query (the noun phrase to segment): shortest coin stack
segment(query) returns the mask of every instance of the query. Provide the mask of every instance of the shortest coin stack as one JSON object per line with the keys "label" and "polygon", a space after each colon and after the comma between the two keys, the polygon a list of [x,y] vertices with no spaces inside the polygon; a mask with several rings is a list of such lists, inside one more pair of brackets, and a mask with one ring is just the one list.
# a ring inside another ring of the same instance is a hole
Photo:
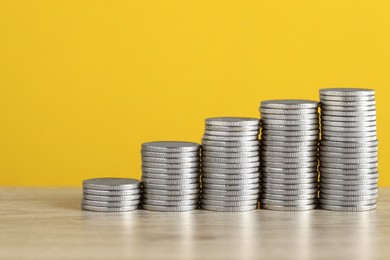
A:
{"label": "shortest coin stack", "polygon": [[147,210],[172,212],[187,211],[196,209],[199,205],[200,187],[199,179],[200,171],[200,160],[199,156],[200,148],[200,144],[189,142],[166,141],[164,142],[150,142],[142,144],[142,171],[143,191],[142,208]]}
{"label": "shortest coin stack", "polygon": [[83,181],[83,198],[81,207],[85,210],[103,212],[119,212],[130,211],[138,209],[140,203],[141,193],[141,184],[139,180],[127,178],[96,178]]}

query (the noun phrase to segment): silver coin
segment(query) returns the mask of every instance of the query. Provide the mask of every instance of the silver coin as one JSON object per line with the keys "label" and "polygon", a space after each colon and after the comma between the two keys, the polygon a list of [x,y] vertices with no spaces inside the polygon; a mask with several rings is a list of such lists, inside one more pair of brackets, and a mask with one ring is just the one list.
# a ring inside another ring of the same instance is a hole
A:
{"label": "silver coin", "polygon": [[329,110],[324,110],[326,109],[322,110],[321,115],[331,116],[344,117],[359,117],[357,118],[363,117],[367,117],[376,116],[376,110],[372,110],[356,111],[347,111]]}
{"label": "silver coin", "polygon": [[216,131],[208,130],[206,129],[204,133],[206,135],[214,136],[233,137],[239,137],[248,136],[253,137],[253,136],[257,137],[259,134],[259,130],[249,131],[241,131],[237,132],[231,131]]}
{"label": "silver coin", "polygon": [[132,211],[138,209],[139,205],[128,206],[118,207],[102,207],[98,206],[86,205],[82,204],[81,206],[83,210],[93,211],[100,212],[119,212]]}
{"label": "silver coin", "polygon": [[189,142],[173,141],[158,141],[156,142],[151,142],[143,143],[142,146],[142,151],[161,152],[170,152],[174,153],[181,152],[195,152],[199,150],[200,146],[198,143]]}
{"label": "silver coin", "polygon": [[259,207],[258,206],[257,204],[245,206],[231,207],[217,206],[213,205],[201,204],[201,208],[207,210],[213,211],[228,212],[241,212],[246,211],[255,210]]}
{"label": "silver coin", "polygon": [[153,195],[170,196],[178,196],[194,194],[199,194],[200,192],[200,188],[198,187],[194,189],[172,190],[165,190],[157,189],[143,188],[144,195],[146,193]]}
{"label": "silver coin", "polygon": [[292,147],[287,147],[269,146],[265,146],[267,145],[262,146],[261,150],[262,154],[263,152],[275,154],[274,153],[284,153],[288,154],[301,153],[317,153],[318,147],[317,143],[316,145],[312,146],[306,146],[298,147],[300,146]]}
{"label": "silver coin", "polygon": [[185,206],[199,204],[199,199],[187,200],[170,201],[158,200],[144,198],[142,201],[143,204],[161,206]]}
{"label": "silver coin", "polygon": [[271,114],[261,113],[261,116],[262,120],[270,119],[285,120],[303,120],[314,119],[318,119],[319,115],[318,113],[299,114],[287,114],[289,115],[283,114]]}
{"label": "silver coin", "polygon": [[367,158],[371,158],[376,157],[378,156],[378,152],[362,153],[346,153],[332,152],[320,151],[320,153],[319,153],[321,157],[333,158],[348,159],[355,159],[362,158],[360,159]]}
{"label": "silver coin", "polygon": [[199,167],[200,163],[200,162],[179,163],[161,163],[147,162],[143,161],[142,164],[143,167],[154,168],[174,169],[179,169],[194,168]]}
{"label": "silver coin", "polygon": [[264,186],[268,185],[268,183],[273,184],[295,185],[308,184],[318,183],[318,178],[316,175],[315,177],[302,179],[292,179],[276,178],[262,177],[261,180],[261,185]]}
{"label": "silver coin", "polygon": [[324,162],[342,164],[364,164],[375,163],[379,160],[378,159],[377,157],[369,157],[354,159],[349,158],[345,158],[329,157],[321,156],[320,159],[322,164]]}
{"label": "silver coin", "polygon": [[375,100],[375,95],[359,96],[344,96],[326,95],[320,94],[320,100],[335,101],[342,101],[346,102],[351,101],[366,101]]}
{"label": "silver coin", "polygon": [[371,153],[379,151],[377,146],[366,147],[356,148],[350,148],[336,147],[326,146],[322,145],[321,147],[320,145],[320,153],[323,152],[347,154],[352,154],[367,153]]}
{"label": "silver coin", "polygon": [[294,190],[309,189],[313,189],[318,187],[318,182],[299,184],[287,184],[269,183],[270,182],[264,183],[262,181],[262,188],[280,190],[278,189],[285,190]]}
{"label": "silver coin", "polygon": [[215,117],[213,118],[207,118],[205,121],[206,125],[225,126],[234,126],[232,127],[241,126],[255,126],[259,125],[259,119],[255,118],[237,117]]}
{"label": "silver coin", "polygon": [[272,130],[274,129],[269,130],[265,128],[262,129],[262,134],[268,136],[300,136],[298,137],[305,136],[318,136],[319,134],[319,129],[299,131],[288,131]]}
{"label": "silver coin", "polygon": [[206,151],[209,152],[214,152],[233,153],[237,153],[248,152],[259,151],[260,147],[260,145],[248,146],[230,147],[216,146],[212,146],[202,144],[202,153]]}
{"label": "silver coin", "polygon": [[261,137],[262,141],[270,141],[289,142],[300,142],[313,141],[317,141],[318,143],[319,137],[318,135],[297,136],[284,136],[272,135],[268,135],[262,134]]}
{"label": "silver coin", "polygon": [[225,185],[241,185],[250,184],[259,183],[259,178],[245,179],[240,179],[236,180],[228,179],[226,180],[222,179],[212,178],[202,177],[202,183],[212,184]]}
{"label": "silver coin", "polygon": [[318,178],[318,173],[319,172],[315,171],[308,173],[296,174],[276,173],[270,173],[263,171],[261,173],[261,178],[265,180],[268,179],[272,179],[270,180],[276,179],[275,181],[281,180],[280,181],[284,180],[288,181],[289,180],[293,181],[298,180],[302,180]]}
{"label": "silver coin", "polygon": [[204,162],[219,163],[230,163],[228,164],[237,163],[248,163],[259,162],[260,158],[259,156],[254,157],[250,157],[232,158],[214,157],[202,156],[202,164],[206,163]]}
{"label": "silver coin", "polygon": [[353,122],[341,121],[332,121],[321,119],[321,127],[326,126],[345,127],[349,128],[354,127],[375,127],[376,125],[376,121],[357,121]]}
{"label": "silver coin", "polygon": [[139,199],[135,200],[117,201],[98,201],[83,199],[82,202],[83,205],[87,205],[103,207],[118,207],[129,206],[138,205],[140,204],[140,200]]}
{"label": "silver coin", "polygon": [[258,203],[258,199],[247,200],[239,201],[232,201],[214,200],[202,198],[201,203],[206,205],[210,205],[228,207],[239,207],[244,206],[257,205]]}
{"label": "silver coin", "polygon": [[378,195],[378,194],[367,195],[363,196],[346,196],[332,195],[321,193],[320,196],[321,199],[325,199],[343,201],[360,201],[373,200],[377,199]]}
{"label": "silver coin", "polygon": [[360,100],[354,101],[338,101],[324,100],[325,99],[321,100],[321,106],[324,105],[331,106],[335,106],[354,107],[360,107],[371,106],[375,106],[376,102],[375,99],[371,100],[367,100],[359,101]]}
{"label": "silver coin", "polygon": [[202,151],[202,156],[205,157],[210,157],[229,158],[246,158],[255,157],[259,157],[259,151],[245,152],[237,153],[216,152],[208,151]]}
{"label": "silver coin", "polygon": [[214,131],[233,132],[242,132],[255,131],[259,131],[259,129],[260,127],[258,123],[257,125],[249,126],[224,126],[210,125],[206,125],[205,127],[205,131]]}
{"label": "silver coin", "polygon": [[174,185],[182,185],[187,184],[198,183],[199,181],[199,176],[198,178],[184,179],[164,179],[152,178],[148,178],[143,176],[142,179],[143,183],[157,184]]}
{"label": "silver coin", "polygon": [[314,193],[302,195],[291,195],[293,196],[283,195],[273,194],[265,193],[261,194],[261,198],[264,199],[279,200],[283,201],[302,200],[312,200],[317,199],[317,192],[314,192]]}
{"label": "silver coin", "polygon": [[323,132],[327,131],[340,132],[346,133],[353,132],[376,132],[377,128],[376,126],[360,127],[342,127],[328,126],[324,125],[321,127]]}
{"label": "silver coin", "polygon": [[223,190],[230,191],[245,190],[257,189],[260,187],[259,183],[242,184],[232,185],[223,185],[206,183],[202,183],[202,190],[206,190],[204,189],[210,190],[208,189]]}
{"label": "silver coin", "polygon": [[250,195],[259,194],[259,189],[257,188],[253,189],[249,189],[233,190],[226,190],[208,189],[203,189],[202,192],[202,196],[205,194],[223,196],[246,196]]}
{"label": "silver coin", "polygon": [[293,148],[299,147],[301,148],[306,147],[310,147],[317,146],[319,141],[318,142],[318,137],[316,140],[310,141],[290,142],[292,141],[281,141],[265,140],[261,140],[261,144],[265,146],[270,146],[275,147],[273,146],[280,147],[295,147]]}
{"label": "silver coin", "polygon": [[325,194],[343,196],[363,196],[376,194],[378,193],[378,189],[364,190],[342,190],[330,189],[329,188],[321,190],[321,194]]}
{"label": "silver coin", "polygon": [[313,162],[301,163],[284,163],[274,162],[262,161],[262,166],[266,167],[270,167],[287,169],[291,169],[306,168],[316,167],[317,165],[317,161]]}
{"label": "silver coin", "polygon": [[83,188],[83,193],[86,194],[101,196],[124,196],[135,195],[140,194],[142,188],[123,190],[99,190],[93,189]]}
{"label": "silver coin", "polygon": [[262,122],[262,128],[271,131],[271,130],[284,131],[304,131],[317,130],[319,129],[319,125],[318,123],[314,124],[294,125],[289,126],[287,125],[269,124],[265,123],[267,122]]}
{"label": "silver coin", "polygon": [[346,96],[350,97],[351,96],[374,96],[375,94],[375,90],[370,89],[356,88],[323,88],[325,89],[320,89],[320,95],[331,96],[342,96],[342,97]]}
{"label": "silver coin", "polygon": [[134,200],[138,200],[141,198],[141,194],[140,193],[132,195],[118,196],[111,196],[93,195],[84,193],[83,196],[83,198],[87,200],[100,201],[123,201]]}
{"label": "silver coin", "polygon": [[187,173],[181,174],[161,174],[145,172],[142,173],[142,176],[148,178],[160,179],[167,180],[174,180],[189,179],[193,179],[197,178],[199,181],[200,172],[198,171],[199,172],[186,174]]}
{"label": "silver coin", "polygon": [[144,157],[162,158],[176,158],[174,159],[183,158],[188,158],[199,157],[199,151],[191,152],[175,152],[177,153],[171,152],[159,152],[145,151],[141,151],[141,155]]}
{"label": "silver coin", "polygon": [[204,134],[202,140],[222,141],[233,142],[254,141],[258,140],[258,135],[250,136],[217,136]]}
{"label": "silver coin", "polygon": [[264,151],[264,150],[260,152],[262,156],[270,157],[283,158],[298,158],[313,157],[317,157],[317,151],[303,152],[280,152]]}
{"label": "silver coin", "polygon": [[85,188],[97,190],[120,190],[133,189],[137,189],[141,186],[141,182],[139,180],[127,178],[96,178],[94,179],[88,179],[83,181],[83,187]]}
{"label": "silver coin", "polygon": [[372,210],[376,209],[376,204],[371,205],[357,206],[339,206],[323,204],[320,204],[320,208],[327,210],[338,211],[352,212],[365,211]]}
{"label": "silver coin", "polygon": [[260,204],[263,205],[272,205],[291,206],[296,206],[311,205],[316,203],[317,199],[317,198],[308,199],[298,200],[281,200],[269,199],[261,198],[260,200]]}
{"label": "silver coin", "polygon": [[193,200],[197,199],[198,201],[200,198],[200,193],[191,194],[174,196],[166,195],[158,195],[146,193],[143,193],[143,198],[145,198],[153,200],[172,201],[178,201]]}
{"label": "silver coin", "polygon": [[195,183],[178,185],[157,184],[144,183],[143,184],[144,188],[151,189],[170,190],[185,190],[198,189],[199,187],[199,183]]}
{"label": "silver coin", "polygon": [[257,193],[255,194],[250,195],[234,196],[225,196],[206,194],[202,194],[202,199],[221,201],[241,201],[254,200],[258,200],[259,196],[259,194]]}
{"label": "silver coin", "polygon": [[266,193],[269,194],[284,195],[291,196],[300,195],[304,195],[316,193],[318,192],[318,188],[311,188],[295,190],[277,189],[273,189],[262,187],[262,191],[261,189],[262,194]]}
{"label": "silver coin", "polygon": [[198,208],[198,204],[183,206],[162,206],[156,205],[142,204],[142,208],[146,210],[154,211],[167,212],[178,212],[189,211],[194,210]]}
{"label": "silver coin", "polygon": [[224,174],[214,173],[204,172],[202,175],[203,177],[210,178],[226,180],[243,180],[247,179],[258,178],[260,177],[260,173],[258,172],[243,174]]}
{"label": "silver coin", "polygon": [[284,206],[280,205],[264,204],[266,205],[261,205],[261,208],[265,209],[283,211],[303,211],[312,210],[317,208],[317,206],[316,204],[297,206]]}
{"label": "silver coin", "polygon": [[362,185],[342,185],[325,183],[321,182],[320,185],[321,190],[329,189],[334,190],[352,191],[363,190],[370,190],[379,188],[377,183]]}
{"label": "silver coin", "polygon": [[377,140],[369,142],[347,142],[331,141],[321,140],[320,143],[320,149],[322,149],[322,147],[330,147],[349,148],[373,148],[373,147],[377,148],[378,144],[378,142]]}
{"label": "silver coin", "polygon": [[321,198],[320,200],[320,204],[324,205],[343,206],[358,206],[371,205],[376,203],[376,201],[375,199],[371,200],[353,201],[346,201],[332,200]]}
{"label": "silver coin", "polygon": [[170,174],[174,175],[183,174],[194,174],[199,173],[199,164],[197,167],[189,168],[170,169],[163,168],[159,168],[142,166],[142,172],[145,172],[153,174],[153,173],[160,174]]}
{"label": "silver coin", "polygon": [[250,173],[259,172],[259,167],[246,168],[228,169],[220,168],[206,167],[202,167],[202,172],[205,173],[211,174],[215,173],[226,174],[245,174]]}
{"label": "silver coin", "polygon": [[271,156],[266,156],[264,154],[261,158],[263,163],[264,162],[268,162],[283,163],[287,164],[292,163],[302,163],[317,162],[318,159],[317,156],[313,156],[309,157],[310,156],[303,157],[287,158]]}
{"label": "silver coin", "polygon": [[322,159],[321,164],[321,166],[329,168],[333,168],[350,170],[355,169],[353,170],[360,169],[368,169],[377,168],[378,166],[378,162],[367,163],[351,164],[338,163],[334,163],[324,162]]}
{"label": "silver coin", "polygon": [[261,114],[266,114],[291,115],[311,114],[315,114],[318,113],[318,107],[314,108],[302,109],[277,109],[267,108],[263,107],[262,109],[260,106],[259,112],[260,110]]}
{"label": "silver coin", "polygon": [[356,116],[352,117],[342,116],[334,116],[321,114],[321,122],[325,121],[342,122],[363,122],[372,121],[376,121],[376,116]]}
{"label": "silver coin", "polygon": [[356,175],[354,176],[369,174],[378,172],[378,168],[376,167],[369,168],[347,169],[339,169],[331,167],[326,167],[322,165],[319,168],[321,175],[326,174],[332,174],[351,175]]}
{"label": "silver coin", "polygon": [[266,125],[282,125],[287,126],[306,125],[319,125],[319,118],[307,119],[294,120],[282,119],[264,119],[263,117],[262,122]]}
{"label": "silver coin", "polygon": [[293,110],[298,109],[305,109],[316,108],[320,105],[317,101],[307,100],[295,100],[292,99],[288,100],[270,100],[262,101],[260,106],[262,110],[263,108],[278,109],[289,109]]}
{"label": "silver coin", "polygon": [[[367,137],[371,138],[372,137],[376,137],[377,134],[376,131],[356,132],[343,132],[327,131],[323,131],[322,134],[323,137],[336,137],[341,138],[345,137],[350,138],[359,138],[363,140],[364,141]],[[376,138],[373,139],[376,140]]]}
{"label": "silver coin", "polygon": [[202,145],[211,146],[233,147],[250,146],[259,146],[260,143],[259,140],[241,141],[219,141],[204,139],[203,137],[202,141]]}
{"label": "silver coin", "polygon": [[[338,111],[349,112],[368,111],[376,110],[376,106],[375,105],[363,106],[337,106],[331,105],[321,104],[321,113],[324,111]],[[324,102],[326,102],[325,100]]]}
{"label": "silver coin", "polygon": [[316,166],[303,168],[295,168],[289,169],[277,167],[269,167],[271,166],[265,167],[261,167],[261,172],[263,176],[263,173],[271,174],[275,173],[284,174],[305,174],[310,173],[317,172],[317,164]]}
{"label": "silver coin", "polygon": [[168,158],[154,157],[142,156],[142,161],[145,162],[159,163],[170,164],[178,164],[187,163],[198,162],[200,161],[200,157],[192,157],[174,158]]}
{"label": "silver coin", "polygon": [[322,140],[328,141],[339,142],[370,142],[378,140],[376,134],[375,136],[357,137],[341,137],[325,135],[323,133],[322,138]]}
{"label": "silver coin", "polygon": [[379,173],[375,172],[368,174],[340,174],[328,173],[322,172],[321,175],[321,179],[325,178],[328,179],[332,179],[333,181],[337,180],[344,181],[369,181],[372,179],[376,179],[378,178],[378,174]]}
{"label": "silver coin", "polygon": [[252,168],[260,166],[260,163],[258,162],[240,163],[217,163],[205,161],[202,161],[202,166],[207,167],[213,168],[228,169],[248,168]]}

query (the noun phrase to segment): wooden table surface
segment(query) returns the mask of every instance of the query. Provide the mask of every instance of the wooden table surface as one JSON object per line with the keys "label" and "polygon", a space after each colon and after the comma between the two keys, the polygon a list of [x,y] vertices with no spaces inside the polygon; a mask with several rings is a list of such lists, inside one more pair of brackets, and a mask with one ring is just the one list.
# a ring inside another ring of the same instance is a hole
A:
{"label": "wooden table surface", "polygon": [[377,210],[357,213],[344,213],[319,210],[303,212],[286,212],[259,210],[242,213],[221,213],[200,210],[182,213],[163,213],[140,210],[124,213],[97,213],[80,210],[81,188],[0,188],[0,260],[17,259],[135,259],[301,259],[308,259],[390,259],[390,189],[381,189]]}

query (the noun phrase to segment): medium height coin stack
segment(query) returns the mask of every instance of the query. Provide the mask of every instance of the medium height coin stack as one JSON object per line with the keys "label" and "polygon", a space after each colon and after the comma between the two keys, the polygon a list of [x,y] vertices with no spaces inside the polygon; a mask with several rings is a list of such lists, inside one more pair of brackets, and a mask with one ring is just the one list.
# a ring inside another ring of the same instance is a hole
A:
{"label": "medium height coin stack", "polygon": [[260,205],[263,209],[296,211],[303,210],[310,210],[316,208],[318,191],[318,157],[319,127],[318,102],[305,100],[271,100],[262,102],[260,107],[262,127],[261,142],[261,194]]}
{"label": "medium height coin stack", "polygon": [[186,142],[170,142],[151,142],[142,144],[142,170],[143,192],[142,208],[147,210],[176,212],[193,210],[199,207],[200,185],[199,179],[200,175],[200,160],[199,156],[200,150],[200,145],[196,143]]}
{"label": "medium height coin stack", "polygon": [[324,209],[340,211],[361,211],[375,209],[378,192],[378,143],[376,131],[376,119],[375,96],[374,90],[364,89],[320,89],[321,111],[322,139],[320,145],[320,207]]}
{"label": "medium height coin stack", "polygon": [[259,120],[255,118],[241,118],[223,117],[221,118],[210,118],[205,120],[205,132],[202,141],[202,187],[201,208],[208,210],[219,211],[245,211],[257,209],[258,205],[259,187],[259,168],[260,164],[259,155]]}

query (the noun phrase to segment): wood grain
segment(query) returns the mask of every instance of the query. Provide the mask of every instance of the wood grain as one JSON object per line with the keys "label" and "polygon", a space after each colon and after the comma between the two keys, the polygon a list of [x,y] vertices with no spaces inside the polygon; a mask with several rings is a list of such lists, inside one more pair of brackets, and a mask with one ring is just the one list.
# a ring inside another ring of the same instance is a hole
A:
{"label": "wood grain", "polygon": [[51,259],[220,259],[390,259],[390,189],[381,189],[377,211],[354,213],[344,213],[319,210],[303,212],[283,212],[260,210],[242,213],[221,213],[198,210],[184,213],[162,213],[139,210],[134,212],[109,214],[80,211],[81,189],[73,188],[0,188],[0,259]]}

